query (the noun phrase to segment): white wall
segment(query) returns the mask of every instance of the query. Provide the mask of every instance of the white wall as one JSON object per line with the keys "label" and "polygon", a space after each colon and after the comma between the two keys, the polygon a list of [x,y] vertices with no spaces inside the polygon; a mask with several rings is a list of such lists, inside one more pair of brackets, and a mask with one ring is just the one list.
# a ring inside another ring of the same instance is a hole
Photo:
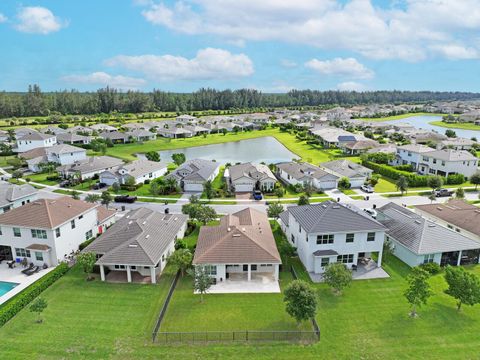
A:
{"label": "white wall", "polygon": [[[18,199],[14,201],[9,204],[10,209],[16,208],[24,205],[30,202],[37,200],[39,194],[35,193],[34,194]],[[3,213],[4,213],[4,208],[8,207],[6,206],[2,207],[0,207],[0,214]]]}
{"label": "white wall", "polygon": [[[391,237],[390,239],[394,245],[393,254],[409,266],[414,267],[424,263],[424,255],[417,255],[412,252],[400,243]],[[434,263],[440,264],[442,254],[437,252],[434,256]]]}
{"label": "white wall", "polygon": [[56,144],[56,137],[52,137],[44,140],[17,140],[17,144],[18,152],[25,152],[35,148],[44,147],[50,147]]}

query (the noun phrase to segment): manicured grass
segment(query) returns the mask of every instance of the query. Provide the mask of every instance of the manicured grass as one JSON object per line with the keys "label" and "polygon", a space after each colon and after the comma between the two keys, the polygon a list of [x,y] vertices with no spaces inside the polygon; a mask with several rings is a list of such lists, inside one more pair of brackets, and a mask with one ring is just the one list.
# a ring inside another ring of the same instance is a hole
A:
{"label": "manicured grass", "polygon": [[480,126],[472,123],[448,123],[441,121],[431,121],[433,122],[429,122],[429,124],[446,128],[458,129],[473,130],[480,130]]}
{"label": "manicured grass", "polygon": [[379,193],[388,192],[394,192],[398,191],[394,182],[391,180],[381,176],[378,182],[375,186],[374,188],[375,192]]}
{"label": "manicured grass", "polygon": [[24,177],[30,179],[31,182],[35,182],[46,185],[55,185],[59,184],[55,181],[51,180],[47,180],[47,177],[55,175],[56,174],[39,173],[37,174],[33,174],[27,175]]}
{"label": "manicured grass", "polygon": [[0,156],[0,167],[4,167],[8,166],[7,160],[12,159],[16,156],[12,155],[10,156]]}
{"label": "manicured grass", "polygon": [[373,122],[379,122],[397,120],[403,119],[415,116],[443,116],[447,114],[432,113],[428,113],[420,112],[418,113],[408,113],[404,114],[385,117],[377,118],[359,118],[359,120],[363,120]]}
{"label": "manicured grass", "polygon": [[343,194],[348,195],[355,195],[359,194],[354,190],[350,189],[342,189],[340,190]]}

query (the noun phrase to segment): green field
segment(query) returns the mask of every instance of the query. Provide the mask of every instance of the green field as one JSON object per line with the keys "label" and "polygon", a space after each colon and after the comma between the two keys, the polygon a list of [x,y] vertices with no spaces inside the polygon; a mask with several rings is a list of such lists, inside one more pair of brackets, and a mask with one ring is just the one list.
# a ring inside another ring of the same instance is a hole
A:
{"label": "green field", "polygon": [[429,124],[438,126],[446,128],[458,129],[473,130],[480,130],[480,126],[472,123],[448,123],[441,121],[434,121],[429,123]]}
{"label": "green field", "polygon": [[404,114],[385,117],[377,118],[359,118],[359,120],[363,120],[373,122],[382,122],[387,121],[398,120],[407,118],[415,116],[444,116],[447,114],[433,113],[428,113],[421,112],[417,113],[408,113]]}

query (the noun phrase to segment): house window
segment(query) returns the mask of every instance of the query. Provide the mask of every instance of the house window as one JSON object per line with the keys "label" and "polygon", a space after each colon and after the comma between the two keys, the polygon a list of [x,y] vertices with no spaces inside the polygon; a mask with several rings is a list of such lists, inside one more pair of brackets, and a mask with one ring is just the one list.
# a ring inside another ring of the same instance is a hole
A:
{"label": "house window", "polygon": [[325,267],[329,265],[329,261],[330,261],[328,257],[324,258],[321,258],[321,267]]}
{"label": "house window", "polygon": [[43,258],[43,253],[41,252],[35,252],[35,257],[37,261],[41,261],[45,260]]}
{"label": "house window", "polygon": [[434,254],[428,254],[424,256],[423,264],[430,263],[434,262]]}
{"label": "house window", "polygon": [[90,230],[86,232],[85,235],[85,240],[87,240],[91,239],[93,235],[92,230]]}
{"label": "house window", "polygon": [[346,235],[346,242],[349,243],[353,243],[354,241],[354,235],[355,237],[354,233],[349,233],[347,234]]}
{"label": "house window", "polygon": [[33,238],[43,239],[47,239],[47,235],[46,230],[35,229],[31,229],[31,233]]}
{"label": "house window", "polygon": [[71,228],[74,229],[75,229],[76,225],[75,224],[75,220],[71,220]]}
{"label": "house window", "polygon": [[301,233],[301,226],[299,224],[299,233]]}
{"label": "house window", "polygon": [[79,220],[83,218],[83,215],[80,215],[78,219],[79,219]]}
{"label": "house window", "polygon": [[56,228],[55,231],[56,237],[60,237],[61,235],[61,233],[60,228]]}
{"label": "house window", "polygon": [[367,235],[367,241],[375,241],[375,233],[373,232],[369,232]]}
{"label": "house window", "polygon": [[123,270],[125,269],[125,265],[114,265],[114,268],[117,270]]}
{"label": "house window", "polygon": [[428,162],[429,160],[429,158],[424,156],[423,157],[423,161]]}
{"label": "house window", "polygon": [[294,245],[295,242],[295,238],[293,234],[291,236],[291,241]]}
{"label": "house window", "polygon": [[337,262],[342,263],[353,263],[354,255],[352,254],[348,254],[344,255],[338,255],[337,258]]}
{"label": "house window", "polygon": [[453,226],[449,224],[446,226],[450,229],[453,229]]}
{"label": "house window", "polygon": [[437,162],[436,158],[435,160],[434,158],[432,162],[434,163],[432,164],[434,164],[438,163]]}
{"label": "house window", "polygon": [[213,276],[217,275],[217,267],[214,265],[206,265],[202,267],[208,276],[209,275]]}
{"label": "house window", "polygon": [[29,250],[22,248],[15,248],[15,252],[17,257],[26,257],[30,258],[31,255]]}
{"label": "house window", "polygon": [[20,228],[13,228],[13,232],[15,237],[21,237],[21,232]]}
{"label": "house window", "polygon": [[442,161],[441,165],[444,166],[445,166],[445,161]]}
{"label": "house window", "polygon": [[258,270],[257,269],[257,265],[256,264],[252,264],[251,266],[251,270],[254,271]]}
{"label": "house window", "polygon": [[333,244],[334,240],[334,235],[332,234],[326,234],[322,235],[318,235],[317,238],[317,244]]}

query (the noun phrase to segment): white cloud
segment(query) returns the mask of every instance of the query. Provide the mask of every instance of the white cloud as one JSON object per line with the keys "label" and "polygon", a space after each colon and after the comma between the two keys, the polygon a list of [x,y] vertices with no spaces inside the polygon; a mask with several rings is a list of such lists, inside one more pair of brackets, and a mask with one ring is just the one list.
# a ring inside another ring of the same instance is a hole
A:
{"label": "white cloud", "polygon": [[449,59],[454,60],[476,59],[479,58],[479,50],[472,47],[465,47],[461,45],[455,44],[446,44],[444,45],[435,45],[431,47],[431,50]]}
{"label": "white cloud", "polygon": [[317,59],[313,59],[305,63],[305,66],[321,74],[326,75],[333,75],[347,77],[357,79],[369,79],[374,76],[374,72],[366,67],[362,64],[358,62],[355,58],[335,58],[331,60],[326,60],[322,61]]}
{"label": "white cloud", "polygon": [[19,31],[27,33],[34,33],[46,35],[47,34],[58,31],[63,27],[67,26],[67,23],[55,16],[49,9],[42,7],[22,7],[19,11],[17,15],[18,22],[15,27]]}
{"label": "white cloud", "polygon": [[367,90],[367,87],[363,84],[356,82],[350,81],[346,81],[348,82],[343,82],[338,84],[336,87],[337,90],[344,91],[363,91]]}
{"label": "white cloud", "polygon": [[0,13],[0,23],[6,22],[8,20],[6,16],[4,14]]}
{"label": "white cloud", "polygon": [[189,59],[180,56],[166,55],[148,55],[132,56],[120,55],[104,61],[107,66],[117,66],[142,73],[149,78],[156,80],[196,80],[229,79],[249,76],[253,74],[254,70],[253,64],[249,57],[244,54],[233,54],[225,50],[212,48],[200,49],[194,58]]}
{"label": "white cloud", "polygon": [[69,75],[62,78],[63,81],[71,83],[80,84],[87,84],[96,85],[107,86],[124,89],[136,89],[141,87],[145,85],[146,81],[144,79],[124,76],[120,75],[111,75],[104,72],[95,72],[90,74],[84,75]]}
{"label": "white cloud", "polygon": [[298,64],[295,62],[291,60],[287,59],[282,59],[280,62],[281,65],[286,68],[292,68],[297,67]]}
{"label": "white cloud", "polygon": [[[271,40],[305,44],[324,49],[345,50],[353,51],[367,57],[377,59],[400,59],[408,61],[419,61],[431,56],[444,56],[454,58],[448,54],[434,49],[453,43],[467,49],[471,48],[477,51],[477,35],[480,30],[480,0],[400,0],[396,2],[385,2],[383,7],[373,4],[371,0],[349,0],[345,1],[325,0],[262,0],[179,0],[170,5],[160,2],[153,2],[145,7],[142,13],[146,20],[155,25],[166,27],[175,31],[190,34],[211,34],[220,36],[226,40],[263,41]],[[475,53],[468,51],[469,57]]]}

